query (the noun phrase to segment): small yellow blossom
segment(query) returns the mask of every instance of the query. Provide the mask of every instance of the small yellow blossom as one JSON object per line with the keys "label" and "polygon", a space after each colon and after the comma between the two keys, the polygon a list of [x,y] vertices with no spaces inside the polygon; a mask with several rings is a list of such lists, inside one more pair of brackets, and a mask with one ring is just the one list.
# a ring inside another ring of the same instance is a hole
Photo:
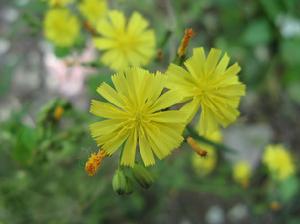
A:
{"label": "small yellow blossom", "polygon": [[67,9],[60,9],[62,8],[56,9],[57,8],[53,9],[52,9],[47,12],[44,21],[44,31],[46,38],[52,42],[56,45],[60,47],[68,47],[72,46],[75,42],[79,34],[80,28],[79,22],[76,16],[75,16]]}
{"label": "small yellow blossom", "polygon": [[94,39],[94,43],[97,48],[104,51],[104,52],[101,58],[102,63],[117,71],[125,69],[129,66],[143,66],[149,63],[150,59],[155,55],[155,36],[153,30],[148,28],[148,22],[138,13],[134,11],[127,24],[124,14],[118,11],[109,11],[107,18],[98,21],[96,29],[102,36]]}
{"label": "small yellow blossom", "polygon": [[163,110],[177,103],[180,99],[176,92],[168,91],[163,93],[166,77],[160,73],[153,74],[145,70],[138,68],[132,67],[111,77],[114,85],[115,89],[103,82],[98,88],[97,91],[107,102],[92,100],[90,112],[97,116],[106,119],[90,125],[91,134],[95,139],[99,147],[103,149],[109,156],[117,151],[122,145],[124,146],[121,153],[121,165],[128,166],[133,166],[135,162],[137,147],[138,146],[140,152],[141,158],[146,166],[155,164],[154,153],[160,160],[170,154],[172,150],[180,146],[183,139],[182,134],[185,123],[184,113],[177,110]]}
{"label": "small yellow blossom", "polygon": [[250,162],[244,161],[240,161],[236,163],[233,168],[233,178],[236,182],[240,184],[244,187],[248,187],[250,178],[251,176],[251,167],[249,163]]}
{"label": "small yellow blossom", "polygon": [[53,7],[63,7],[75,1],[73,0],[48,0],[49,5]]}
{"label": "small yellow blossom", "polygon": [[[197,174],[201,176],[205,176],[209,174],[215,169],[217,162],[217,154],[215,150],[212,146],[202,143],[197,142],[197,147],[207,152],[207,155],[204,157],[202,157],[197,154],[193,154],[192,157],[192,164],[194,169]],[[220,131],[217,131],[207,136],[206,137],[211,140],[217,142],[221,142],[222,140],[222,135]]]}
{"label": "small yellow blossom", "polygon": [[88,175],[90,176],[94,176],[99,168],[103,159],[106,157],[106,154],[104,150],[100,150],[96,153],[92,153],[85,165],[85,169]]}
{"label": "small yellow blossom", "polygon": [[270,204],[270,208],[271,210],[277,212],[275,211],[279,211],[282,207],[281,203],[277,201],[272,201]]}
{"label": "small yellow blossom", "polygon": [[88,21],[91,25],[96,25],[97,21],[105,15],[107,11],[107,4],[106,0],[82,0],[78,7],[80,12]]}
{"label": "small yellow blossom", "polygon": [[236,63],[228,68],[229,58],[226,53],[219,62],[221,54],[221,50],[216,49],[212,49],[206,58],[203,48],[197,48],[193,50],[193,56],[184,62],[185,68],[179,66],[174,64],[170,65],[167,72],[168,77],[167,88],[179,92],[184,98],[185,102],[190,101],[180,109],[188,113],[187,120],[189,123],[200,107],[201,109],[201,113],[197,128],[199,134],[206,135],[215,131],[222,125],[224,127],[235,121],[239,113],[237,108],[240,101],[240,97],[245,94],[245,85],[239,82],[237,74],[240,70],[240,66]]}
{"label": "small yellow blossom", "polygon": [[53,116],[54,114],[54,119],[58,121],[60,120],[64,112],[64,108],[61,106],[57,106],[54,111]]}
{"label": "small yellow blossom", "polygon": [[263,156],[263,162],[267,167],[275,179],[279,180],[283,180],[287,178],[295,173],[295,166],[292,160],[292,157],[290,153],[285,149],[283,145],[268,145],[265,150]]}

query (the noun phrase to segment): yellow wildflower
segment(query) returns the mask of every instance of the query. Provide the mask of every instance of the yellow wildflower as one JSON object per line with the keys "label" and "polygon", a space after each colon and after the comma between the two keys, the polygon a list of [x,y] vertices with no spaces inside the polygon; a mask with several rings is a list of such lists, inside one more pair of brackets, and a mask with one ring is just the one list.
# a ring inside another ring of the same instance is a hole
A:
{"label": "yellow wildflower", "polygon": [[73,0],[48,0],[49,5],[53,7],[63,7],[75,1]]}
{"label": "yellow wildflower", "polygon": [[120,73],[113,75],[112,79],[115,89],[103,82],[96,91],[109,102],[104,102],[92,100],[91,105],[90,112],[95,115],[107,119],[90,125],[91,134],[95,139],[99,147],[103,148],[108,155],[114,154],[124,143],[121,158],[121,165],[130,166],[134,166],[137,145],[138,145],[142,160],[146,166],[155,164],[154,153],[160,160],[172,152],[171,151],[179,146],[183,139],[182,132],[185,125],[184,113],[176,110],[161,111],[177,103],[179,98],[176,92],[170,91],[162,93],[166,80],[166,76],[158,72],[154,74],[139,68],[132,67]]}
{"label": "yellow wildflower", "polygon": [[184,62],[186,69],[174,64],[170,65],[167,72],[168,76],[167,88],[177,91],[185,98],[184,101],[190,101],[180,109],[188,113],[187,120],[189,123],[201,106],[201,113],[197,128],[198,132],[204,136],[217,130],[219,125],[225,127],[234,121],[240,113],[237,109],[241,96],[245,94],[245,86],[238,79],[237,74],[240,70],[240,66],[236,63],[228,68],[227,69],[229,58],[226,53],[219,62],[222,50],[212,49],[206,58],[203,48],[197,48],[193,50],[193,56]]}
{"label": "yellow wildflower", "polygon": [[283,145],[268,145],[265,150],[263,156],[263,162],[267,167],[274,177],[274,178],[279,180],[283,180],[292,175],[295,173],[295,168],[294,163],[293,163],[291,154],[285,149]]}
{"label": "yellow wildflower", "polygon": [[78,7],[82,15],[87,19],[90,24],[95,25],[99,19],[105,15],[107,11],[107,4],[106,0],[82,0]]}
{"label": "yellow wildflower", "polygon": [[72,14],[69,10],[65,9],[50,9],[46,14],[44,22],[44,31],[46,38],[53,42],[56,45],[62,47],[68,47],[72,46],[75,42],[77,37],[78,37],[80,29],[79,22],[76,16],[72,15]]}
{"label": "yellow wildflower", "polygon": [[99,168],[102,161],[106,156],[106,155],[105,151],[100,149],[97,153],[92,153],[85,165],[85,169],[88,175],[90,176],[94,176]]}
{"label": "yellow wildflower", "polygon": [[[192,164],[195,171],[198,175],[203,176],[210,174],[215,168],[217,163],[217,154],[215,150],[212,146],[202,143],[197,142],[196,149],[193,149],[197,151],[197,148],[199,148],[206,151],[207,155],[204,157],[200,156],[197,154],[193,154],[192,157]],[[222,140],[222,135],[220,131],[217,131],[207,136],[206,137],[211,140],[217,142],[221,142]]]}
{"label": "yellow wildflower", "polygon": [[99,49],[105,51],[101,58],[102,63],[114,70],[122,70],[130,66],[142,66],[148,64],[150,60],[155,54],[155,36],[153,30],[148,28],[148,22],[139,13],[135,12],[132,15],[127,24],[123,13],[118,11],[109,11],[107,18],[101,20],[97,23],[96,30],[103,36],[94,39],[95,46]]}
{"label": "yellow wildflower", "polygon": [[250,162],[244,161],[240,161],[236,163],[233,168],[233,178],[236,182],[240,184],[244,187],[248,187],[250,178],[251,176],[251,167],[249,163]]}
{"label": "yellow wildflower", "polygon": [[57,106],[54,111],[53,116],[54,114],[54,119],[58,121],[60,120],[64,112],[64,108],[61,106]]}
{"label": "yellow wildflower", "polygon": [[279,211],[282,207],[281,203],[277,201],[272,201],[270,204],[270,208],[271,210],[277,212],[275,211]]}

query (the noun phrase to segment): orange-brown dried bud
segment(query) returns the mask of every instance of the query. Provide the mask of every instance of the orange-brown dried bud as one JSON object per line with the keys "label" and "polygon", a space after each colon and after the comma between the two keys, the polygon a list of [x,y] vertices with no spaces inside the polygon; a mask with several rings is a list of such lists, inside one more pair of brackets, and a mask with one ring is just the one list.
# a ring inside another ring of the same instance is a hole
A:
{"label": "orange-brown dried bud", "polygon": [[202,157],[206,157],[208,153],[206,150],[202,149],[199,145],[192,137],[188,137],[187,140],[187,142],[191,147],[198,155]]}
{"label": "orange-brown dried bud", "polygon": [[55,120],[59,121],[61,118],[64,112],[64,108],[61,106],[57,106],[54,111],[53,115]]}
{"label": "orange-brown dried bud", "polygon": [[178,56],[181,57],[185,55],[187,47],[189,43],[191,38],[195,35],[194,30],[193,32],[192,28],[188,28],[190,29],[186,29],[185,32],[184,36],[181,41],[180,45],[177,52]]}
{"label": "orange-brown dried bud", "polygon": [[104,150],[100,150],[96,153],[92,153],[85,165],[85,170],[89,176],[94,176],[98,170],[100,166],[102,161],[106,156],[106,154]]}

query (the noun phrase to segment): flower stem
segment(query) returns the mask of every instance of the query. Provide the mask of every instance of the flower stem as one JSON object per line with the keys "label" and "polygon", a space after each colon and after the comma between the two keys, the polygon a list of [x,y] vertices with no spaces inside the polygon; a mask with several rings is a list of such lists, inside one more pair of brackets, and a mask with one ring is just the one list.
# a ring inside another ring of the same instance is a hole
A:
{"label": "flower stem", "polygon": [[206,138],[206,137],[199,135],[198,134],[196,130],[190,125],[189,124],[186,128],[186,131],[187,129],[189,135],[193,138],[199,141],[212,146],[219,150],[224,150],[225,152],[236,153],[237,151],[223,144],[217,143]]}

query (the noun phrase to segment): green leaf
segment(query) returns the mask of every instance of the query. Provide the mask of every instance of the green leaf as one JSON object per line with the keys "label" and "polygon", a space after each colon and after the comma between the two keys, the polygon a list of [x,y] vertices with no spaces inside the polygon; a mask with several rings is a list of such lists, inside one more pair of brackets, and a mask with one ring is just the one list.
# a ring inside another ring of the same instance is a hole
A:
{"label": "green leaf", "polygon": [[112,84],[111,77],[110,75],[106,74],[94,74],[96,75],[89,76],[87,80],[88,88],[92,95],[93,93],[93,96],[96,92],[97,87],[102,83],[105,82],[109,84],[110,85]]}
{"label": "green leaf", "polygon": [[294,82],[296,83],[291,83],[288,87],[287,91],[291,99],[297,103],[300,104],[300,82]]}
{"label": "green leaf", "polygon": [[244,33],[242,37],[243,41],[246,45],[253,46],[266,44],[270,42],[272,38],[272,33],[271,28],[267,21],[262,19],[260,20],[256,20],[249,24]]}
{"label": "green leaf", "polygon": [[62,58],[68,56],[70,54],[71,50],[70,48],[62,47],[60,47],[56,46],[54,50],[55,55],[59,58]]}
{"label": "green leaf", "polygon": [[13,147],[12,155],[14,159],[21,163],[22,164],[28,164],[32,158],[33,152],[36,146],[37,142],[37,133],[35,129],[25,126],[21,126],[19,130],[16,134],[16,138],[15,147]]}
{"label": "green leaf", "polygon": [[262,0],[260,0],[262,7],[269,18],[274,22],[278,14],[280,14],[282,11],[282,7],[279,1]]}
{"label": "green leaf", "polygon": [[280,50],[283,62],[288,64],[289,65],[298,65],[300,62],[300,40],[299,38],[297,39],[292,39],[286,40],[281,43]]}
{"label": "green leaf", "polygon": [[291,177],[286,180],[282,181],[279,186],[279,188],[280,196],[283,202],[288,202],[292,200],[295,195],[296,195],[299,188],[299,182],[296,177]]}

